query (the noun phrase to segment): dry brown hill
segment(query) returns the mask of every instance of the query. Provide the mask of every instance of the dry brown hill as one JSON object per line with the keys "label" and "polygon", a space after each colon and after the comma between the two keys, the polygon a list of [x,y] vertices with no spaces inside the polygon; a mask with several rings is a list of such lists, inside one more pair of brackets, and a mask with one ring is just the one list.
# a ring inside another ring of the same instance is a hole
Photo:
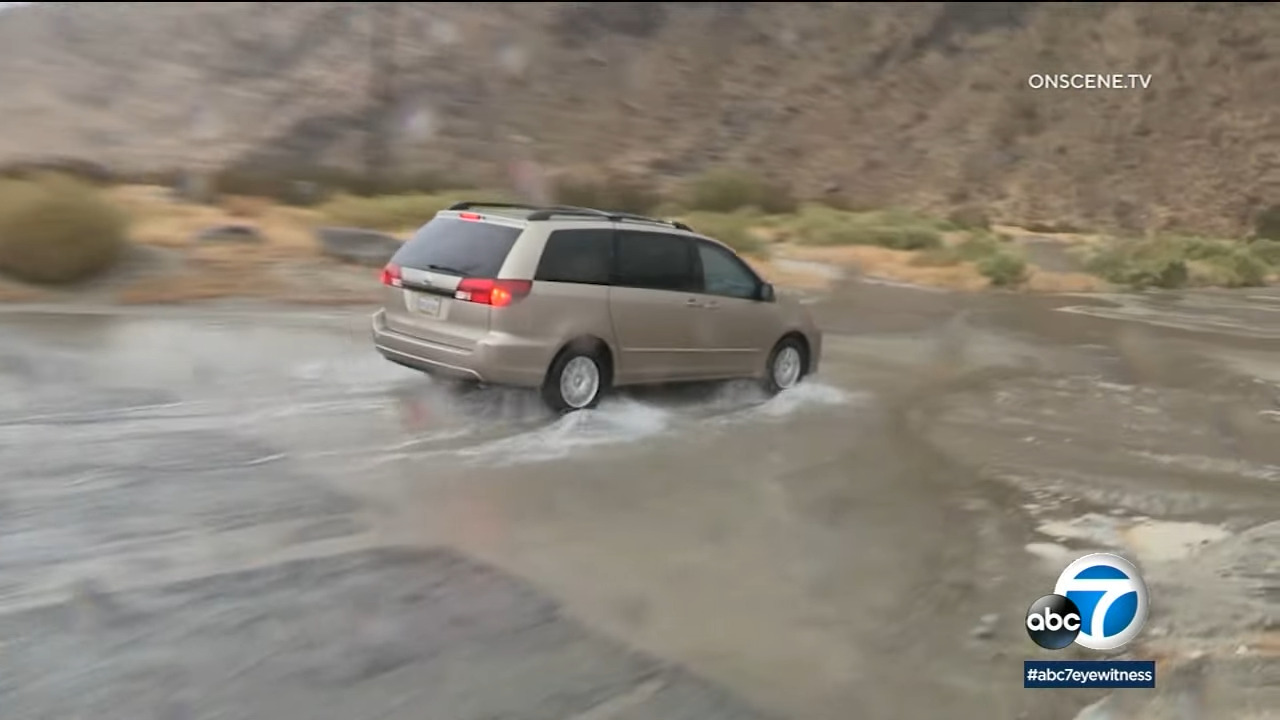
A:
{"label": "dry brown hill", "polygon": [[[392,11],[380,3],[41,3],[0,13],[0,158],[68,154],[131,170],[193,164],[359,165],[365,130],[378,115],[396,132],[394,157],[402,170],[422,168],[471,176],[499,173],[519,151],[512,138],[528,138],[542,160],[558,165],[622,166],[674,179],[720,163],[744,164],[792,181],[803,195],[837,192],[860,204],[905,203],[929,206],[976,200],[992,204],[1006,220],[1187,227],[1222,232],[1240,232],[1259,209],[1280,201],[1280,11],[1270,3],[659,3],[396,3]],[[1026,80],[1031,73],[1150,73],[1148,90],[1032,90]],[[369,94],[376,47],[394,57],[394,105],[386,112]]]}

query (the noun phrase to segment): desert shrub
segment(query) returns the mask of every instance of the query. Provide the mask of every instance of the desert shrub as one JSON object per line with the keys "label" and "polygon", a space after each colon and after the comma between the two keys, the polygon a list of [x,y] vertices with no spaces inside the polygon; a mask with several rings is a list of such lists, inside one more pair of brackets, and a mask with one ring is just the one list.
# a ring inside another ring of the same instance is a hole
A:
{"label": "desert shrub", "polygon": [[260,197],[232,195],[222,198],[221,205],[228,215],[239,218],[255,218],[260,217],[272,207],[271,199]]}
{"label": "desert shrub", "polygon": [[67,284],[85,280],[109,270],[118,260],[126,247],[128,222],[125,213],[103,197],[95,187],[65,176],[46,175],[24,180],[0,180],[0,272],[26,282],[45,284]]}
{"label": "desert shrub", "polygon": [[976,262],[1002,251],[1001,239],[994,234],[982,232],[972,234],[957,244],[938,247],[921,252],[911,261],[914,266],[950,266],[965,262]]}
{"label": "desert shrub", "polygon": [[925,250],[941,247],[942,237],[935,221],[897,210],[856,213],[845,212],[819,205],[807,205],[792,221],[788,230],[798,243],[814,245],[874,245],[901,250]]}
{"label": "desert shrub", "polygon": [[1189,270],[1185,259],[1179,254],[1164,248],[1157,247],[1150,241],[1131,241],[1115,240],[1096,252],[1087,260],[1086,269],[1112,283],[1138,289],[1153,287],[1171,289],[1185,286],[1189,279]]}
{"label": "desert shrub", "polygon": [[715,212],[731,212],[745,208],[754,207],[767,214],[783,214],[796,212],[799,208],[799,203],[789,188],[783,184],[769,181],[761,177],[744,171],[729,169],[710,170],[690,181],[686,194],[685,203],[692,210]]}
{"label": "desert shrub", "polygon": [[389,231],[402,231],[416,228],[427,222],[436,214],[461,198],[456,195],[405,194],[370,197],[351,195],[337,195],[319,207],[319,211],[329,224],[340,226]]}
{"label": "desert shrub", "polygon": [[1280,267],[1280,240],[1260,238],[1254,240],[1248,244],[1249,251],[1252,255],[1268,265],[1275,267]]}
{"label": "desert shrub", "polygon": [[983,207],[976,205],[965,205],[954,209],[948,214],[947,219],[954,226],[961,229],[972,230],[976,229],[987,230],[991,228],[992,223],[989,215]]}
{"label": "desert shrub", "polygon": [[765,251],[765,242],[752,231],[755,218],[751,212],[722,213],[698,212],[687,215],[682,219],[693,228],[695,232],[718,240],[728,245],[740,253],[758,255]]}
{"label": "desert shrub", "polygon": [[1075,224],[1067,221],[1045,221],[1041,220],[1027,222],[1023,224],[1024,229],[1032,233],[1049,234],[1076,234],[1084,232],[1082,228]]}
{"label": "desert shrub", "polygon": [[1258,214],[1255,219],[1254,224],[1255,235],[1260,238],[1272,240],[1280,241],[1280,203],[1269,207]]}
{"label": "desert shrub", "polygon": [[1227,240],[1172,236],[1158,236],[1139,240],[1112,240],[1090,258],[1087,265],[1089,270],[1111,282],[1140,289],[1149,287],[1176,288],[1190,284],[1235,287],[1257,286],[1264,283],[1271,267],[1263,255],[1268,247]]}
{"label": "desert shrub", "polygon": [[820,205],[831,209],[843,211],[853,211],[858,209],[855,202],[849,195],[841,193],[827,193],[818,198],[814,199],[813,202]]}
{"label": "desert shrub", "polygon": [[1253,254],[1246,248],[1240,247],[1227,254],[1214,258],[1210,263],[1226,271],[1222,280],[1213,284],[1225,287],[1256,287],[1264,285],[1271,270],[1268,264]]}
{"label": "desert shrub", "polygon": [[53,174],[71,178],[87,184],[102,185],[110,184],[119,178],[108,168],[92,161],[70,158],[46,158],[47,159],[11,162],[0,166],[0,178],[15,180],[35,180],[42,176]]}
{"label": "desert shrub", "polygon": [[1002,287],[1009,287],[1021,284],[1027,277],[1027,266],[1024,258],[1005,250],[1000,250],[988,255],[977,262],[977,270],[990,281],[993,286]]}
{"label": "desert shrub", "polygon": [[662,196],[652,185],[639,179],[619,176],[615,177],[594,178],[567,176],[556,180],[553,186],[554,203],[560,204],[639,214],[651,214],[662,202]]}

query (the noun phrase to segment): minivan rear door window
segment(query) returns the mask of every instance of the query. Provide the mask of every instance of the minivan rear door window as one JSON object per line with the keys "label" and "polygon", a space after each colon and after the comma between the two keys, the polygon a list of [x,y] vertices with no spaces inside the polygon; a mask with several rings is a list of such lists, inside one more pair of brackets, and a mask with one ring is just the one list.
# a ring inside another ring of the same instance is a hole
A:
{"label": "minivan rear door window", "polygon": [[495,278],[522,231],[519,227],[445,217],[437,217],[426,224],[394,254],[390,262],[403,267],[477,278]]}

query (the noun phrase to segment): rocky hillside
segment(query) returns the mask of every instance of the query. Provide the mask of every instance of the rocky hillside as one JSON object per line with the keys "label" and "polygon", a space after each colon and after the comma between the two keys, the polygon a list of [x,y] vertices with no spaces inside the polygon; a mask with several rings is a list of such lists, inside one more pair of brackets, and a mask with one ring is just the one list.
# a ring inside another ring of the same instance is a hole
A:
{"label": "rocky hillside", "polygon": [[[149,3],[39,3],[0,12],[0,159],[52,155],[84,157],[129,170],[236,164],[248,167],[361,166],[369,152],[362,139],[376,123],[389,128],[396,168],[499,178],[513,158],[531,153],[553,166],[615,166],[673,180],[716,164],[744,164],[789,181],[804,195],[836,194],[858,204],[908,203],[928,207],[975,201],[990,204],[1005,219],[1240,232],[1259,209],[1280,202],[1280,14],[1267,3],[661,3]],[[1146,90],[1034,90],[1027,85],[1032,73],[1140,73],[1152,76]]]}

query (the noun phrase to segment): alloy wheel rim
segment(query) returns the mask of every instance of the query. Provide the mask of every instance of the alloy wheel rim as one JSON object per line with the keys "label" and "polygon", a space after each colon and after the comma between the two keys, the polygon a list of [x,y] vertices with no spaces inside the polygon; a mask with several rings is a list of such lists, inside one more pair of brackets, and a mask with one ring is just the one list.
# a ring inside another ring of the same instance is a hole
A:
{"label": "alloy wheel rim", "polygon": [[795,347],[788,346],[781,349],[775,358],[773,370],[773,378],[776,385],[782,389],[788,389],[796,385],[800,377],[802,364],[800,353]]}
{"label": "alloy wheel rim", "polygon": [[569,361],[562,372],[560,379],[560,393],[566,404],[575,409],[579,409],[588,406],[595,398],[600,388],[600,374],[598,366],[590,357],[578,356]]}

